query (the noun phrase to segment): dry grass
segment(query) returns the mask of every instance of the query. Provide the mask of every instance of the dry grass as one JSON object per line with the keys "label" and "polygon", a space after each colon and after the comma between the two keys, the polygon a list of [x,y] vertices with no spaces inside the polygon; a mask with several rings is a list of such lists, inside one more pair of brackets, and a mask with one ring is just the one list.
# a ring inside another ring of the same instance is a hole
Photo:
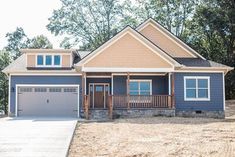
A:
{"label": "dry grass", "polygon": [[195,118],[184,118],[174,117],[170,118],[162,117],[131,119],[120,119],[113,122],[93,123],[80,123],[77,129],[69,153],[70,157],[126,157],[154,157],[158,156],[163,157],[173,157],[177,156],[184,157],[211,157],[231,157],[235,156],[235,119],[234,114],[231,113],[229,119],[217,119]]}

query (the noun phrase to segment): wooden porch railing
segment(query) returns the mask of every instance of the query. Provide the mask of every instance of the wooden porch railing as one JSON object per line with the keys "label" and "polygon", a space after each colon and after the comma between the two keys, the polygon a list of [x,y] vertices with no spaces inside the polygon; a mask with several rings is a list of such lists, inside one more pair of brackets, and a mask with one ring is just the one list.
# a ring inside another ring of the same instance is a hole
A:
{"label": "wooden porch railing", "polygon": [[173,96],[169,95],[130,95],[132,96],[124,95],[114,95],[113,97],[112,95],[113,101],[113,107],[114,109],[135,108],[173,108],[173,100],[174,102]]}
{"label": "wooden porch railing", "polygon": [[[108,98],[108,102],[107,106],[109,117],[111,120],[113,117],[113,109],[127,109],[138,108],[142,109],[146,108],[174,108],[174,96],[170,95],[130,95],[112,95],[114,96],[109,95]],[[88,95],[85,95],[84,98],[84,108],[85,118],[88,119],[90,119],[89,118],[90,99]]]}

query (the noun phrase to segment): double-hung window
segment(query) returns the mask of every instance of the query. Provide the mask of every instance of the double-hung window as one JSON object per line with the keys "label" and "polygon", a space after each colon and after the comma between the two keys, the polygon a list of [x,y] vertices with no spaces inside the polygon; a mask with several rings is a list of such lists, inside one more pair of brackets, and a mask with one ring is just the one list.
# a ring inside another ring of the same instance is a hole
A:
{"label": "double-hung window", "polygon": [[129,89],[129,94],[132,95],[151,95],[152,93],[151,88],[152,90],[152,84],[151,80],[130,80]]}
{"label": "double-hung window", "polygon": [[184,79],[184,100],[189,101],[208,101],[210,100],[210,78],[208,77],[200,76],[202,77],[189,76],[185,76]]}

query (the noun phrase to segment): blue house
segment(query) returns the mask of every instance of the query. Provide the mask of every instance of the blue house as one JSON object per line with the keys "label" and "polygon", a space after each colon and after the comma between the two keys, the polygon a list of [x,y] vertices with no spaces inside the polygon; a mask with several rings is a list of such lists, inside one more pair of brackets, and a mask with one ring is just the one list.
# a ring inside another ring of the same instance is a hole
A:
{"label": "blue house", "polygon": [[159,24],[150,18],[136,29],[134,29],[128,26],[111,39],[92,52],[70,49],[66,50],[60,49],[21,49],[22,55],[11,64],[3,70],[9,77],[9,116],[50,116],[96,118],[134,117],[163,115],[168,116],[197,116],[216,117],[220,118],[224,117],[225,104],[224,75],[233,68],[206,59],[171,33]]}

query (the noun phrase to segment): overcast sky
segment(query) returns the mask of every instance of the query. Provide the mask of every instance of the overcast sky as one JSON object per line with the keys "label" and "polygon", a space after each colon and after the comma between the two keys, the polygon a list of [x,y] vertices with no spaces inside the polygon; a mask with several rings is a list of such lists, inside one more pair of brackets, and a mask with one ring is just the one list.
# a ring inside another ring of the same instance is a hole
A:
{"label": "overcast sky", "polygon": [[47,36],[52,43],[54,47],[54,48],[58,48],[59,44],[62,39],[62,37],[56,37],[49,32],[46,28],[46,26],[49,22],[48,19],[52,14],[53,10],[56,9],[60,8],[61,4],[60,0],[0,0],[0,49],[2,49],[7,43],[5,36],[7,32],[11,32],[17,29],[15,28],[18,27],[22,27],[27,35],[31,38],[37,35],[43,34],[43,35]]}

